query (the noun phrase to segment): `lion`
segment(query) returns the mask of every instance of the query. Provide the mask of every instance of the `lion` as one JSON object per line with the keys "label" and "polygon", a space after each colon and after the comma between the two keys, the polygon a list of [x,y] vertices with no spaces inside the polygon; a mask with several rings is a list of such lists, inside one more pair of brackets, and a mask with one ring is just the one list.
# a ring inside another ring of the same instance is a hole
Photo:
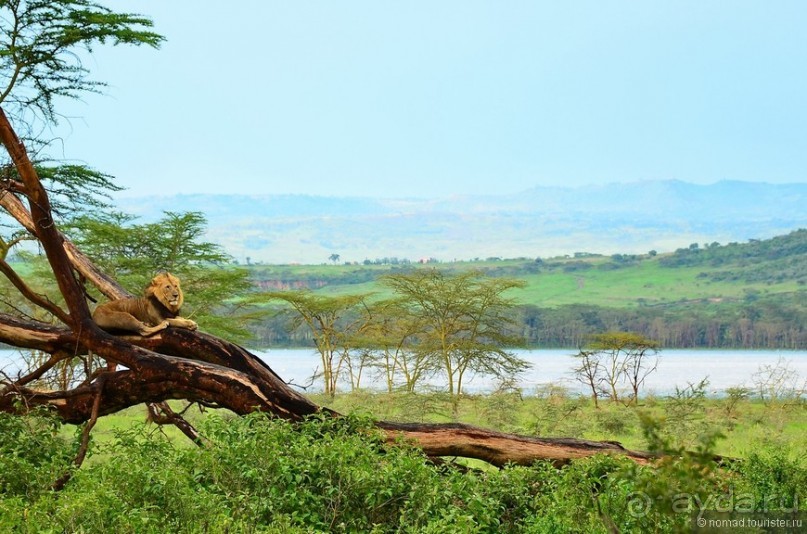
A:
{"label": "lion", "polygon": [[163,272],[156,275],[146,289],[144,297],[119,299],[98,305],[93,313],[93,319],[100,328],[109,332],[134,332],[144,337],[150,336],[170,326],[178,327],[193,330],[197,329],[197,323],[189,319],[179,317],[180,309],[185,299],[177,277],[167,272]]}

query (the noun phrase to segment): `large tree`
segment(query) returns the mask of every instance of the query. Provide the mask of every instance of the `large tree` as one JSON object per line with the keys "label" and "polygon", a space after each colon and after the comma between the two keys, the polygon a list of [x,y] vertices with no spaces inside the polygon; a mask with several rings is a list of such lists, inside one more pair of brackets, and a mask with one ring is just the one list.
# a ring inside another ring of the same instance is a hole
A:
{"label": "large tree", "polygon": [[[59,298],[51,299],[35,291],[20,274],[4,265],[2,272],[22,299],[32,308],[43,311],[42,317],[25,313],[0,313],[0,342],[45,353],[50,357],[29,374],[0,377],[0,410],[14,413],[40,406],[49,407],[67,423],[85,424],[83,444],[76,461],[83,459],[90,430],[98,418],[133,405],[181,399],[218,406],[240,415],[259,410],[287,420],[298,420],[315,413],[329,413],[289,387],[269,366],[240,346],[203,332],[169,328],[152,337],[111,336],[93,322],[87,297],[89,287],[110,300],[130,296],[116,280],[96,265],[62,232],[40,172],[14,128],[16,123],[25,129],[32,111],[47,122],[57,119],[54,104],[56,97],[78,97],[82,92],[99,88],[77,60],[76,50],[104,42],[157,45],[162,39],[148,30],[151,22],[142,17],[115,13],[97,4],[81,0],[28,1],[19,0],[1,3],[0,67],[6,88],[0,96],[0,140],[10,159],[9,172],[0,184],[0,205],[18,227],[18,235],[36,240],[45,256]],[[541,457],[563,461],[600,452],[622,453],[641,461],[649,458],[646,454],[628,451],[617,444],[565,439],[545,439],[507,435],[459,425],[421,425],[378,422],[392,443],[401,437],[415,441],[429,456],[464,456],[482,459],[499,466],[509,462],[528,464]],[[61,360],[90,355],[118,365],[116,371],[96,373],[68,389],[44,390],[32,386],[36,379]],[[193,438],[196,433],[163,404],[162,418],[176,422]]]}

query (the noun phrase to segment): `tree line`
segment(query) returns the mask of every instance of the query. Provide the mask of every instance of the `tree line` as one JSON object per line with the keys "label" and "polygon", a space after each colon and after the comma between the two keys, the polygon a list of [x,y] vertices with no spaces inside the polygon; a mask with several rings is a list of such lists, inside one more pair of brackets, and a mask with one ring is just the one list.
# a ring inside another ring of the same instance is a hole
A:
{"label": "tree line", "polygon": [[[807,345],[807,313],[798,293],[784,297],[770,297],[740,302],[726,302],[714,304],[698,302],[680,303],[663,306],[645,306],[633,309],[611,308],[580,304],[546,308],[529,305],[515,305],[508,312],[512,329],[523,341],[522,346],[530,348],[578,348],[594,335],[607,331],[625,331],[634,332],[658,341],[663,348],[782,349],[791,350],[803,350]],[[286,318],[278,316],[268,316],[248,327],[253,337],[251,342],[260,347],[295,346],[311,346],[312,338],[309,332],[302,330],[288,330]]]}
{"label": "tree line", "polygon": [[631,309],[621,309],[584,305],[569,305],[551,309],[523,305],[516,310],[517,322],[523,327],[522,334],[530,347],[578,347],[593,335],[606,331],[626,331],[635,332],[658,341],[664,348],[804,349],[807,345],[807,309],[802,302],[803,295],[795,294],[753,298],[737,302],[729,300],[717,303],[701,302],[684,302],[661,306],[642,306]]}

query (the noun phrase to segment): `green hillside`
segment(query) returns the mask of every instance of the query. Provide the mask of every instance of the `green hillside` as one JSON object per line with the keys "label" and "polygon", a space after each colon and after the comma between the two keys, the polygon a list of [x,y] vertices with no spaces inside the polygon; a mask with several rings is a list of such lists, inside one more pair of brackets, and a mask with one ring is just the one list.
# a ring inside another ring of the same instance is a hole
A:
{"label": "green hillside", "polygon": [[745,299],[752,295],[773,295],[807,290],[807,230],[802,229],[785,236],[742,244],[694,246],[666,254],[600,256],[581,253],[574,256],[544,259],[490,259],[479,261],[422,264],[396,260],[378,264],[264,265],[250,267],[253,279],[264,287],[285,288],[304,288],[336,294],[382,291],[374,281],[382,274],[408,269],[435,268],[450,271],[478,269],[492,276],[509,276],[526,280],[527,286],[512,293],[519,303],[546,307],[579,304],[620,308],[663,304],[680,301],[703,300],[714,302]]}
{"label": "green hillside", "polygon": [[[666,254],[620,255],[605,256],[581,253],[570,256],[550,258],[489,259],[477,261],[417,264],[395,259],[384,262],[357,264],[289,265],[262,265],[250,267],[253,280],[264,289],[308,289],[329,294],[385,293],[375,281],[380,274],[409,269],[436,268],[447,271],[480,270],[491,276],[509,276],[527,281],[525,288],[513,290],[511,295],[519,305],[520,318],[525,324],[524,333],[529,342],[554,345],[575,345],[588,334],[600,329],[632,329],[652,335],[673,346],[724,346],[794,348],[807,348],[807,229],[802,229],[773,239],[727,244],[698,244]],[[552,330],[571,325],[576,334],[552,337]]]}

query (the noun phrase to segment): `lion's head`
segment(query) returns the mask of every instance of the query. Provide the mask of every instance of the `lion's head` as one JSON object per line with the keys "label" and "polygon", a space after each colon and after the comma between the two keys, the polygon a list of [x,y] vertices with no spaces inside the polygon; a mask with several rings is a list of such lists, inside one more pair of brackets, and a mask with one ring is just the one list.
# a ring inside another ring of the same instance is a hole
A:
{"label": "lion's head", "polygon": [[174,314],[178,314],[184,302],[184,296],[181,288],[179,279],[175,276],[167,272],[163,272],[154,277],[145,292],[146,297],[153,296],[164,306]]}

